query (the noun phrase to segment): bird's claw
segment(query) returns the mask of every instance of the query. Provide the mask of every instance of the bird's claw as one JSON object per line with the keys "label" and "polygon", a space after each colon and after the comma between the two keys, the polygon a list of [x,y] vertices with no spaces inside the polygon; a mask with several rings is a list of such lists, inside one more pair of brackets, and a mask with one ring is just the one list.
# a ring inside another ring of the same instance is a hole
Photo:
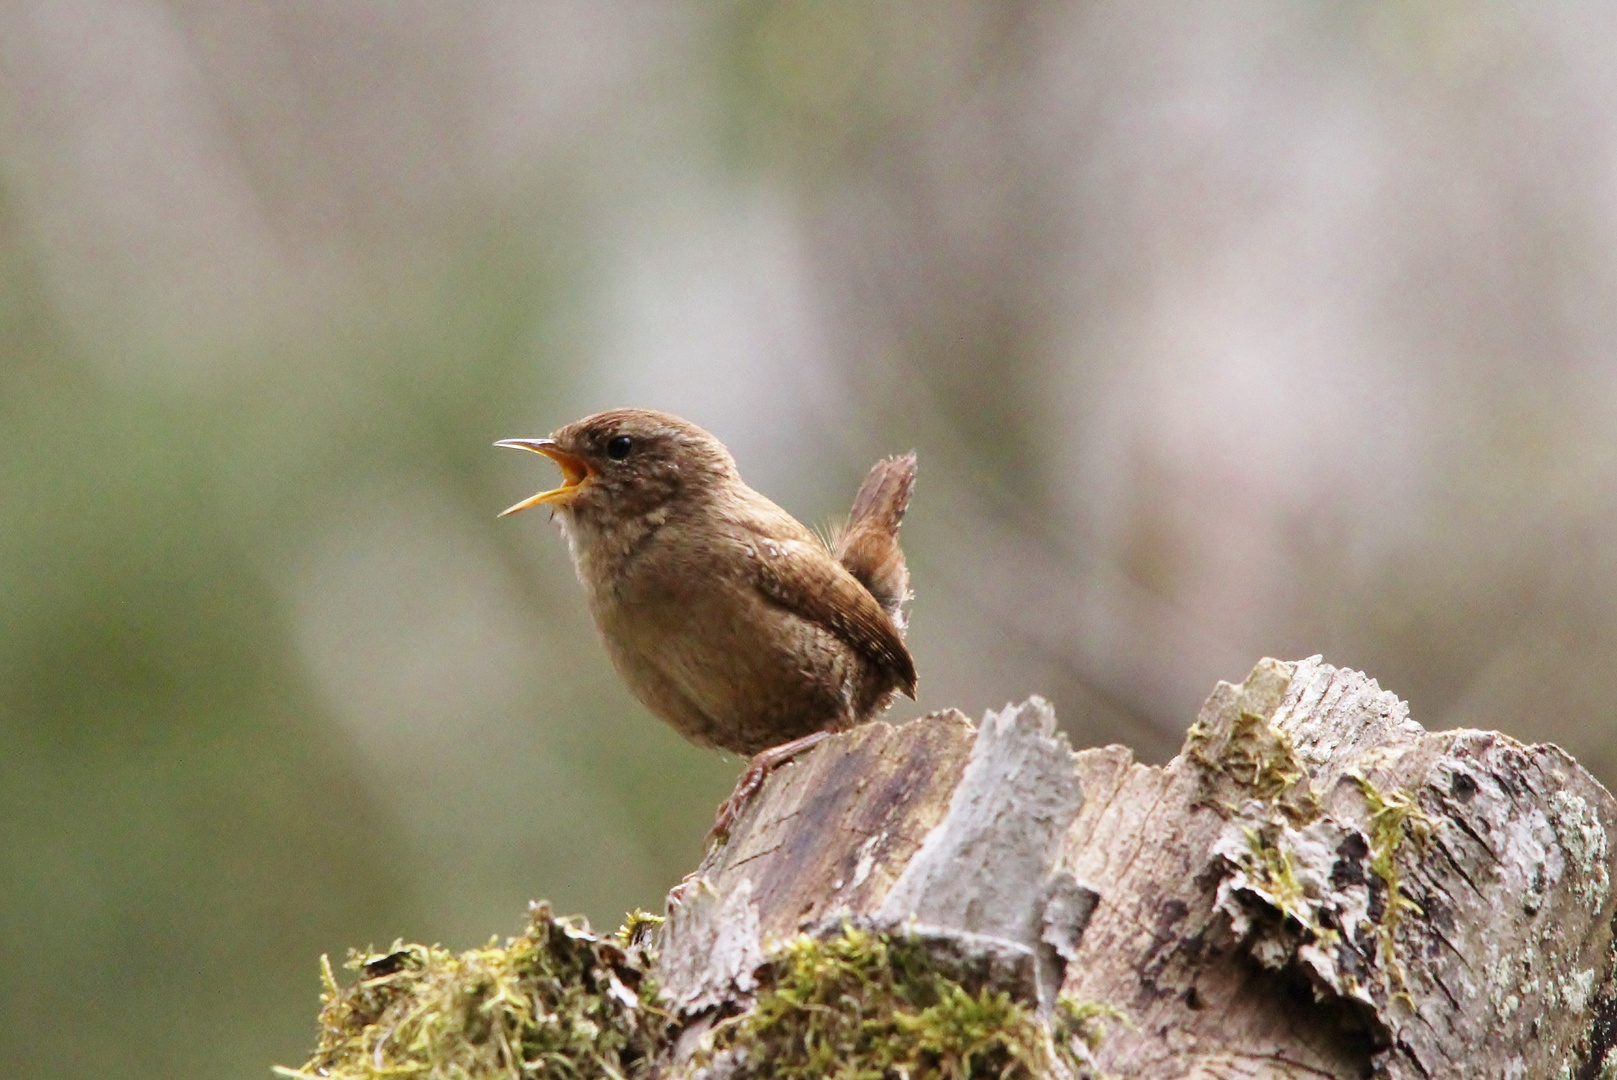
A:
{"label": "bird's claw", "polygon": [[755,755],[728,798],[720,805],[716,819],[706,838],[709,843],[726,840],[733,826],[739,819],[749,800],[761,787],[771,772],[831,736],[832,732],[822,730],[767,749]]}
{"label": "bird's claw", "polygon": [[762,760],[763,754],[753,759],[738,781],[732,792],[720,805],[713,825],[705,838],[709,844],[725,841],[753,795],[758,791],[774,766],[771,762]]}

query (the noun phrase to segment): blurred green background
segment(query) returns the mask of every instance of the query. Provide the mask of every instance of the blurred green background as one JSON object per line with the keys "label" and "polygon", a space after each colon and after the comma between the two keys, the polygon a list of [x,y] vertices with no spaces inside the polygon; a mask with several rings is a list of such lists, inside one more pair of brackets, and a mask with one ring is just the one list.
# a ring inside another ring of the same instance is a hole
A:
{"label": "blurred green background", "polygon": [[922,697],[893,715],[953,705],[974,714],[1035,691],[1051,696],[1078,743],[1122,742],[1163,761],[1217,678],[1239,678],[1260,655],[1325,657],[1375,674],[1429,727],[1482,726],[1565,745],[1609,783],[1617,769],[1617,11],[1601,3],[1238,0],[1217,4],[735,2],[731,3],[45,0],[0,5],[0,1072],[9,1077],[261,1077],[310,1048],[320,953],[404,937],[465,947],[516,929],[533,896],[610,926],[688,871],[739,763],[686,746],[627,697],[595,642],[562,544],[540,513],[497,522],[495,512],[551,480],[544,463],[489,447],[619,403],[679,411],[726,439],[752,483],[810,522],[838,514],[875,456],[915,446],[923,472],[908,528]]}

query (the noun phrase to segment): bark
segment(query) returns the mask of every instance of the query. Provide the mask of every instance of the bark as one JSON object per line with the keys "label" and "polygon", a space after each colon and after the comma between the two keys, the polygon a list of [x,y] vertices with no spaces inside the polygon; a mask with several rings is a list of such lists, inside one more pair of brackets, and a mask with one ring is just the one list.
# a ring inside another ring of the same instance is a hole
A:
{"label": "bark", "polygon": [[1114,1008],[1126,1017],[1095,1052],[1093,1068],[1124,1077],[1605,1077],[1617,1075],[1617,982],[1614,977],[1611,831],[1617,811],[1611,795],[1562,750],[1483,731],[1427,732],[1370,678],[1313,660],[1260,663],[1240,686],[1220,683],[1168,766],[1140,766],[1122,746],[1071,752],[1040,700],[988,715],[980,731],[954,711],[895,727],[877,723],[834,737],[775,773],[671,906],[660,943],[659,984],[686,1027],[679,1054],[687,1054],[716,1018],[748,1009],[762,960],[787,937],[852,922],[915,932],[1047,1012],[1056,993]]}

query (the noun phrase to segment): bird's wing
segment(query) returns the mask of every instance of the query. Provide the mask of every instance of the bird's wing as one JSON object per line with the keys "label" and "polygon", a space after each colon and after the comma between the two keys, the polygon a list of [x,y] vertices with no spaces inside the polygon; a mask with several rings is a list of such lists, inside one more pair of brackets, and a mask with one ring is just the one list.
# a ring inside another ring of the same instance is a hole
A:
{"label": "bird's wing", "polygon": [[822,627],[867,658],[890,669],[899,678],[901,690],[913,699],[917,677],[912,657],[892,621],[870,592],[811,539],[781,540],[759,537],[748,545],[755,553],[760,590],[771,600],[807,620]]}

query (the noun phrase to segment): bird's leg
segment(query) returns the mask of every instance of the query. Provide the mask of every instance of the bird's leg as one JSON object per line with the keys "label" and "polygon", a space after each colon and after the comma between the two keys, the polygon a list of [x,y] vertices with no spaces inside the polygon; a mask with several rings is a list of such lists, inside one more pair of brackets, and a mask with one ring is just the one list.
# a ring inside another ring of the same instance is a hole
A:
{"label": "bird's leg", "polygon": [[769,773],[829,737],[834,732],[822,730],[761,751],[753,757],[728,798],[720,805],[715,822],[708,835],[709,840],[726,837],[750,798],[762,785]]}

